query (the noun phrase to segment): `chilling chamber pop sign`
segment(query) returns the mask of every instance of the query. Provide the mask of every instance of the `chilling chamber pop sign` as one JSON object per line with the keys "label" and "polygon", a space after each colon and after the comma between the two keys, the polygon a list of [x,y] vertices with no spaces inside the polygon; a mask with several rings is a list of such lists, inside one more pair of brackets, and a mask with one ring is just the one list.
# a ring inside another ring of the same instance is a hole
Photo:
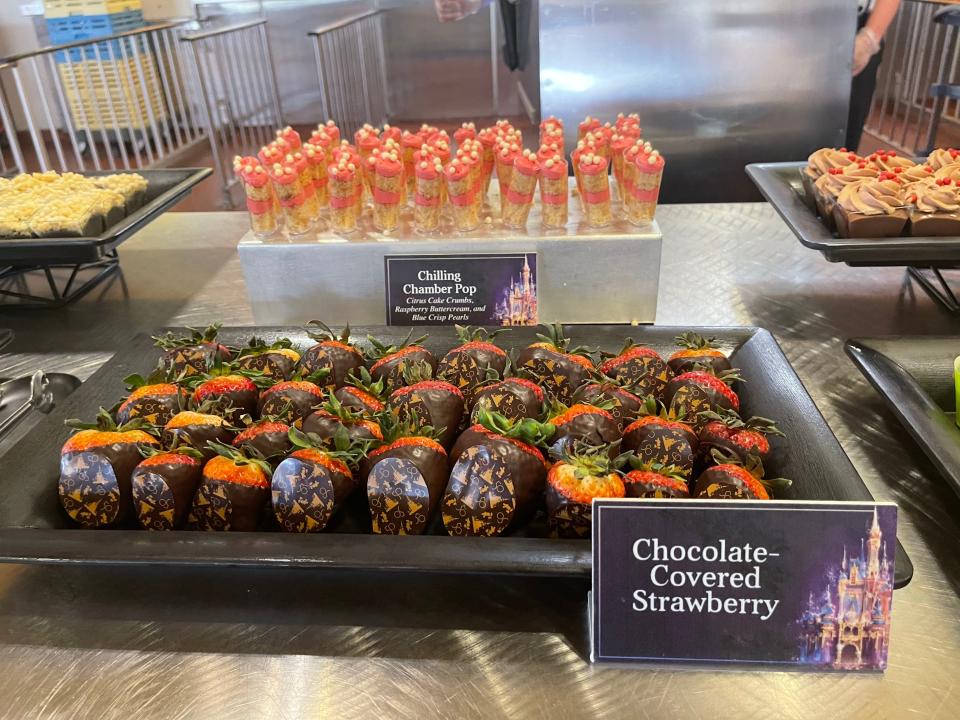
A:
{"label": "chilling chamber pop sign", "polygon": [[591,601],[591,659],[618,662],[665,660],[777,663],[837,670],[874,670],[886,667],[892,609],[896,523],[896,506],[884,503],[651,500],[597,500],[593,506],[593,587]]}

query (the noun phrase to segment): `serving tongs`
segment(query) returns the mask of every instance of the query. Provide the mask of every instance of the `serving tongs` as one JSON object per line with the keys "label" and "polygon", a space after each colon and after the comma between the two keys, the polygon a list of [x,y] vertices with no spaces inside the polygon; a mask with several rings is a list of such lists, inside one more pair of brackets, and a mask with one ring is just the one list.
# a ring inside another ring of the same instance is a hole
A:
{"label": "serving tongs", "polygon": [[[8,416],[0,422],[0,439],[13,427],[32,409],[45,414],[50,412],[54,408],[55,400],[53,393],[50,389],[50,382],[43,370],[38,370],[31,376],[30,389],[30,396]],[[3,410],[4,385],[0,385],[0,411]]]}

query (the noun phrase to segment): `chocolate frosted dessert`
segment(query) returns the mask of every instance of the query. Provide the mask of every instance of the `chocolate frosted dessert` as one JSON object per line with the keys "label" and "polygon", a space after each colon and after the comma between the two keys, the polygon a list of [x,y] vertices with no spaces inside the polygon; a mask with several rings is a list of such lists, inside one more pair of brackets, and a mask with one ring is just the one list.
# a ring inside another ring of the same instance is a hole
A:
{"label": "chocolate frosted dessert", "polygon": [[833,212],[838,233],[841,237],[871,238],[900,236],[907,222],[908,216],[902,190],[902,185],[893,172],[883,172],[877,179],[863,181],[849,185],[841,192]]}
{"label": "chocolate frosted dessert", "polygon": [[817,179],[814,184],[814,198],[817,210],[824,223],[832,230],[835,226],[833,218],[833,209],[842,190],[848,185],[869,179],[876,179],[880,172],[874,164],[866,161],[860,161],[842,168],[831,168],[828,172]]}

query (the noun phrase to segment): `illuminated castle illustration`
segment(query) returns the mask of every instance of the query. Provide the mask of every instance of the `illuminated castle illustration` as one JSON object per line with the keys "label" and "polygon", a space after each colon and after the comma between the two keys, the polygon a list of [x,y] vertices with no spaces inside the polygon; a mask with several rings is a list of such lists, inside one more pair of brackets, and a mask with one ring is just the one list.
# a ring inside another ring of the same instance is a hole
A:
{"label": "illuminated castle illustration", "polygon": [[800,621],[800,662],[848,669],[885,667],[889,641],[893,578],[886,547],[874,509],[873,521],[866,538],[866,549],[862,538],[859,557],[849,557],[845,546],[839,575],[833,588],[829,583],[819,599],[811,592],[807,608]]}
{"label": "illuminated castle illustration", "polygon": [[519,280],[515,278],[511,279],[509,287],[505,289],[493,315],[500,325],[510,326],[537,325],[537,303],[536,282],[525,254],[524,261]]}

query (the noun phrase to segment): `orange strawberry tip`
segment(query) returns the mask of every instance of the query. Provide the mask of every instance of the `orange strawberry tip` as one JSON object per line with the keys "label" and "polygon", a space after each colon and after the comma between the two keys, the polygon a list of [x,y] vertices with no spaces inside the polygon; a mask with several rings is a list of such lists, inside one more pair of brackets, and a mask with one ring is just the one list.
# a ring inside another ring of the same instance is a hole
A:
{"label": "orange strawberry tip", "polygon": [[623,432],[624,436],[633,431],[648,425],[654,424],[669,428],[690,431],[692,432],[692,427],[685,423],[678,421],[667,420],[659,416],[647,416],[641,417],[626,426]]}
{"label": "orange strawberry tip", "polygon": [[572,421],[576,418],[583,415],[599,415],[608,419],[613,420],[613,416],[607,411],[597,407],[587,404],[575,404],[562,413],[551,420],[551,423],[556,426],[560,426]]}
{"label": "orange strawberry tip", "polygon": [[514,383],[533,391],[537,398],[542,401],[544,396],[543,389],[538,385],[532,381],[525,378],[516,377],[505,378],[504,383]]}
{"label": "orange strawberry tip", "polygon": [[401,397],[419,390],[442,390],[450,392],[461,398],[463,397],[461,390],[449,382],[438,380],[424,380],[411,385],[399,388],[393,392],[392,397]]}
{"label": "orange strawberry tip", "polygon": [[428,352],[422,346],[412,345],[384,356],[376,361],[370,368],[371,373],[387,362],[393,360],[400,358],[415,352]]}
{"label": "orange strawberry tip", "polygon": [[423,447],[434,450],[445,456],[447,453],[443,446],[434,440],[424,436],[410,436],[396,439],[392,442],[375,449],[368,454],[369,458],[377,457],[391,450],[401,447],[410,447],[412,446]]}
{"label": "orange strawberry tip", "polygon": [[755,495],[757,499],[766,500],[770,500],[770,495],[759,479],[740,465],[728,464],[721,464],[713,467],[712,470],[724,472],[736,477]]}
{"label": "orange strawberry tip", "polygon": [[337,340],[330,339],[322,341],[318,344],[325,347],[334,347],[346,350],[359,356],[363,355],[357,348],[350,344]]}
{"label": "orange strawberry tip", "polygon": [[513,445],[522,451],[538,459],[548,469],[550,465],[538,448],[514,438],[507,437],[494,432],[479,424],[475,424],[469,429],[485,435],[501,439]]}
{"label": "orange strawberry tip", "polygon": [[569,463],[561,461],[554,464],[548,474],[548,484],[569,501],[589,505],[594,498],[620,498],[625,496],[625,488],[622,478],[616,473],[611,473],[601,476],[588,475],[582,478],[576,478],[573,467]]}
{"label": "orange strawberry tip", "polygon": [[203,470],[203,474],[206,479],[214,480],[227,483],[257,487],[270,487],[270,482],[265,471],[255,465],[238,465],[227,457],[217,456],[207,462]]}
{"label": "orange strawberry tip", "polygon": [[374,410],[376,413],[384,409],[384,404],[374,396],[358,388],[348,386],[343,388],[343,390]]}
{"label": "orange strawberry tip", "polygon": [[276,384],[265,390],[261,393],[261,397],[267,396],[275,393],[290,390],[299,390],[323,398],[324,394],[322,389],[313,383],[306,381],[299,381],[294,380],[290,381],[284,381]]}
{"label": "orange strawberry tip", "polygon": [[451,352],[460,352],[473,349],[484,350],[502,356],[507,356],[506,350],[492,343],[483,341],[469,341],[453,349]]}
{"label": "orange strawberry tip", "polygon": [[624,484],[628,485],[640,483],[658,486],[677,491],[687,493],[688,487],[686,482],[677,478],[669,477],[653,471],[634,470],[624,475]]}
{"label": "orange strawberry tip", "polygon": [[290,431],[290,426],[284,423],[278,422],[262,422],[250,426],[238,434],[232,443],[237,446],[241,443],[254,438],[265,433],[272,432],[286,433]]}
{"label": "orange strawberry tip", "polygon": [[302,448],[291,453],[289,457],[313,462],[322,466],[329,470],[341,473],[352,478],[352,473],[347,465],[341,461],[316,448]]}
{"label": "orange strawberry tip", "polygon": [[671,354],[670,360],[693,357],[703,357],[726,358],[726,355],[720,350],[713,348],[683,348]]}
{"label": "orange strawberry tip", "polygon": [[659,354],[651,348],[643,346],[635,346],[617,356],[604,361],[600,366],[600,371],[606,374],[623,364],[640,357],[652,357],[661,359]]}
{"label": "orange strawberry tip", "polygon": [[201,413],[193,411],[182,411],[173,416],[165,425],[165,429],[175,429],[184,427],[190,425],[212,425],[219,426],[224,424],[224,419],[217,415]]}
{"label": "orange strawberry tip", "polygon": [[158,445],[159,441],[148,433],[138,430],[116,431],[104,431],[93,429],[81,430],[68,439],[61,449],[61,454],[72,452],[83,452],[110,445],[119,444],[133,444],[138,443]]}
{"label": "orange strawberry tip", "polygon": [[162,465],[190,465],[199,466],[201,463],[200,459],[182,453],[166,452],[145,459],[139,463],[139,467],[150,467]]}

